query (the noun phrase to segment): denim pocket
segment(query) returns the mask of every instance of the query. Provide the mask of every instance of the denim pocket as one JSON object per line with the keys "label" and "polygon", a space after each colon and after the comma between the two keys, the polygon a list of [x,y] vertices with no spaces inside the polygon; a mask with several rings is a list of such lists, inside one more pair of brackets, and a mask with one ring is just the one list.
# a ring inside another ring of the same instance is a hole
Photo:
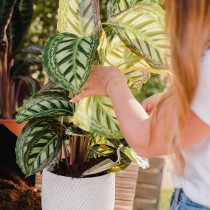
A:
{"label": "denim pocket", "polygon": [[173,192],[171,197],[170,204],[170,208],[171,210],[174,200],[174,196],[175,192]]}

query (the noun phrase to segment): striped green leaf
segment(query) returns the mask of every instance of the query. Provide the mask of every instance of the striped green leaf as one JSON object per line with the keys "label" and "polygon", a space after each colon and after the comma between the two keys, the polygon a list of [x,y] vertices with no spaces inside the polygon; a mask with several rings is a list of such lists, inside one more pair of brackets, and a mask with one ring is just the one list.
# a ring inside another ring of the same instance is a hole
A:
{"label": "striped green leaf", "polygon": [[99,33],[83,38],[79,38],[78,36],[71,34],[63,34],[57,33],[48,39],[45,45],[44,49],[43,58],[43,62],[47,73],[53,82],[64,88],[71,90],[78,91],[86,81],[89,75],[93,61],[94,61],[95,55],[97,49],[99,38]]}
{"label": "striped green leaf", "polygon": [[21,107],[17,115],[16,116],[16,122],[19,123],[30,120],[30,119],[43,117],[50,116],[48,117],[55,116],[72,115],[72,110],[73,108],[71,103],[69,103],[69,99],[65,94],[61,92],[51,91],[47,91],[45,92],[36,94],[25,104]]}
{"label": "striped green leaf", "polygon": [[168,69],[167,55],[169,47],[169,43],[167,38],[165,34],[165,13],[163,9],[159,5],[155,4],[148,4],[142,2],[118,14],[111,16],[108,24],[112,25],[113,28],[119,36],[126,46],[139,55],[144,58],[151,67],[157,69]]}
{"label": "striped green leaf", "polygon": [[42,119],[38,119],[32,120],[26,124],[21,133],[18,137],[15,150],[16,154],[16,159],[17,163],[21,169],[24,174],[26,174],[26,166],[24,159],[24,155],[28,149],[28,145],[33,141],[33,137],[36,135],[37,135],[43,131],[44,130],[49,128],[49,125],[51,125],[56,122],[57,124],[57,121],[53,118],[44,118]]}
{"label": "striped green leaf", "polygon": [[83,37],[88,36],[92,34],[96,31],[97,31],[97,26],[100,31],[100,16],[99,1],[97,0],[60,0],[59,3],[58,18],[58,22],[57,27],[59,32],[62,33],[66,32],[74,34],[80,37]]}
{"label": "striped green leaf", "polygon": [[93,97],[86,98],[77,103],[76,108],[76,110],[73,117],[73,123],[82,129],[83,129],[92,133],[95,133],[103,137],[108,138],[120,139],[122,138],[122,134],[119,128],[115,113],[112,106],[110,99],[107,97],[91,96]]}
{"label": "striped green leaf", "polygon": [[34,174],[44,169],[48,165],[52,162],[55,157],[60,149],[62,144],[61,137],[61,130],[60,132],[61,127],[60,123],[54,119],[37,119],[39,120],[34,120],[28,123],[23,130],[21,134],[17,139],[16,152],[16,156],[17,162],[23,172],[27,176]]}

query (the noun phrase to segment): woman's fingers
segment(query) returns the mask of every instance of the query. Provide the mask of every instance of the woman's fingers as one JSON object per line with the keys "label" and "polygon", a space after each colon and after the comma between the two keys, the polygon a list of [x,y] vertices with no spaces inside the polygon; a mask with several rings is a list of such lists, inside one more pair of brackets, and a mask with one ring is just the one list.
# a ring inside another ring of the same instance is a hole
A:
{"label": "woman's fingers", "polygon": [[149,116],[151,114],[153,107],[150,103],[149,104],[147,100],[145,100],[142,102],[142,106]]}
{"label": "woman's fingers", "polygon": [[78,102],[79,101],[87,97],[92,95],[92,91],[90,89],[87,89],[83,90],[77,95],[73,97],[70,101],[72,103]]}

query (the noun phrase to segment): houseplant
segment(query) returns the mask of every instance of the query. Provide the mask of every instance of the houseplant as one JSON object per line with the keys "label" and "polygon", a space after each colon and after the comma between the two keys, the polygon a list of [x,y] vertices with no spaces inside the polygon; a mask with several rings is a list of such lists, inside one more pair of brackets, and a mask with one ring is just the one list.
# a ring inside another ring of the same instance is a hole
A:
{"label": "houseplant", "polygon": [[[30,46],[24,47],[22,42],[27,30],[30,25],[33,13],[33,5],[32,0],[3,0],[0,4],[0,20],[1,24],[0,31],[0,119],[5,119],[0,121],[3,124],[12,129],[14,129],[13,119],[16,113],[18,106],[22,104],[23,100],[28,96],[34,94],[39,87],[38,81],[33,78],[30,73],[30,67],[33,66],[41,65],[41,61],[38,55],[42,54],[41,48],[37,46]],[[20,131],[12,131],[16,134]]]}
{"label": "houseplant", "polygon": [[[113,189],[113,180],[110,187],[104,180],[99,182],[98,189],[94,183],[95,190],[86,191],[83,184],[79,191],[88,196],[88,202],[84,203],[81,201],[75,204],[80,206],[73,206],[75,199],[71,200],[77,193],[68,185],[70,178],[64,185],[62,180],[56,184],[56,190],[50,193],[49,189],[58,177],[63,178],[54,174],[64,175],[75,177],[87,177],[95,175],[101,178],[106,176],[110,179],[110,172],[117,172],[127,167],[132,161],[136,161],[142,166],[147,167],[147,161],[137,156],[133,150],[129,148],[120,131],[111,102],[108,97],[89,97],[73,105],[69,103],[69,99],[78,92],[87,79],[93,65],[117,66],[124,74],[131,89],[139,91],[142,85],[149,77],[150,73],[158,73],[167,74],[167,52],[169,45],[164,32],[164,10],[157,4],[152,1],[140,1],[134,0],[126,1],[110,0],[108,4],[108,19],[105,23],[100,23],[99,0],[60,0],[58,14],[58,32],[49,38],[44,47],[43,60],[46,71],[53,83],[49,84],[36,94],[24,105],[20,109],[16,117],[16,122],[21,123],[25,121],[29,121],[18,138],[16,149],[17,161],[23,172],[28,176],[42,170],[55,160],[48,170],[44,170],[43,179],[43,209],[113,209],[113,200],[108,202],[100,198],[104,192],[98,190],[104,188]],[[91,206],[87,206],[91,200],[90,195],[99,194],[95,196],[102,203],[92,202]],[[89,183],[92,178],[78,180],[85,180]],[[58,185],[62,186],[59,192]],[[98,176],[105,173],[109,175]],[[103,182],[107,184],[100,187]],[[113,198],[112,193],[109,199]],[[75,188],[79,188],[77,183]]]}

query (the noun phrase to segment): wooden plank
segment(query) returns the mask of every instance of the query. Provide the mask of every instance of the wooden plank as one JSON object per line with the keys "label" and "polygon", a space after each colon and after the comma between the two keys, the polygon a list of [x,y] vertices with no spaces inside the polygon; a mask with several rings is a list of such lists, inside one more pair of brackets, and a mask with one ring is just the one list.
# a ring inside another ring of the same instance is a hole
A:
{"label": "wooden plank", "polygon": [[133,205],[133,209],[131,210],[157,210],[158,208],[158,203],[156,199],[152,200],[151,200],[136,198],[134,201]]}
{"label": "wooden plank", "polygon": [[150,199],[150,200],[154,199],[158,199],[159,197],[160,191],[160,187],[159,187],[155,185],[149,185],[137,184],[135,195],[135,197],[139,198]]}
{"label": "wooden plank", "polygon": [[137,182],[142,183],[148,184],[161,185],[162,175],[162,173],[151,173],[147,171],[145,171],[140,173],[139,173],[138,177]]}

